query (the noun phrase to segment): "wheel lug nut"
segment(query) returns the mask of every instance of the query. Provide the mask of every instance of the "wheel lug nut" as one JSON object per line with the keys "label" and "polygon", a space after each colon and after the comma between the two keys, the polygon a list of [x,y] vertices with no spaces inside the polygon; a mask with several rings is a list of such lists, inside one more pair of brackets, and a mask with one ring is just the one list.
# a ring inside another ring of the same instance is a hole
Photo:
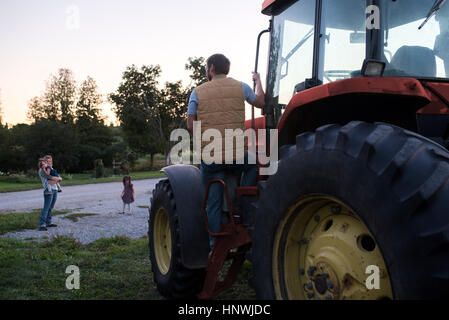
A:
{"label": "wheel lug nut", "polygon": [[334,283],[332,281],[328,281],[327,285],[329,287],[327,288],[333,289],[334,287]]}
{"label": "wheel lug nut", "polygon": [[327,295],[326,298],[326,300],[333,300],[333,299],[332,295]]}
{"label": "wheel lug nut", "polygon": [[335,214],[339,214],[341,211],[341,207],[339,206],[335,206],[331,208],[332,213]]}
{"label": "wheel lug nut", "polygon": [[309,290],[313,290],[313,284],[310,282],[309,281],[306,285],[306,288]]}
{"label": "wheel lug nut", "polygon": [[301,275],[305,275],[305,270],[304,269],[300,269],[300,273]]}
{"label": "wheel lug nut", "polygon": [[307,292],[307,296],[310,300],[311,299],[314,297],[314,293],[310,292],[308,294]]}

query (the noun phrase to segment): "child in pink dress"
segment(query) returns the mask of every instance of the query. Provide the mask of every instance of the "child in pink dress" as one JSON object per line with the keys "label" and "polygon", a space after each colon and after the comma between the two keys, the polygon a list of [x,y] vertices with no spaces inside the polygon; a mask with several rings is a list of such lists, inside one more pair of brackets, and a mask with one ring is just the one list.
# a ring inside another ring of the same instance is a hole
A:
{"label": "child in pink dress", "polygon": [[133,185],[131,181],[131,177],[130,176],[126,176],[123,178],[123,182],[124,188],[121,194],[121,196],[123,203],[123,209],[121,213],[121,214],[125,214],[125,207],[128,206],[128,214],[131,214],[130,205],[132,203],[135,201],[135,193]]}

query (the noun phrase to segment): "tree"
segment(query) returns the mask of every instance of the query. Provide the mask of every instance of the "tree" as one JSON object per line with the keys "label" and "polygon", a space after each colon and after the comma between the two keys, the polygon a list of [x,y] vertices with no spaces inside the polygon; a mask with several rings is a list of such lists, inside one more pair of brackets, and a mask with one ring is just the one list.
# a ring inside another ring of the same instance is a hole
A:
{"label": "tree", "polygon": [[78,100],[76,106],[75,114],[78,121],[81,119],[88,119],[89,121],[96,122],[100,121],[102,119],[100,110],[99,106],[102,102],[102,96],[98,91],[98,87],[95,80],[91,77],[87,77],[87,79],[81,83],[80,87],[78,91]]}
{"label": "tree", "polygon": [[40,97],[35,97],[29,101],[28,105],[29,107],[27,114],[29,120],[37,121],[41,119],[45,119],[53,121],[60,121],[63,123],[73,123],[74,115],[73,110],[76,99],[76,83],[72,70],[60,68],[58,71],[57,75],[51,75],[46,84],[46,88],[44,94]]}
{"label": "tree", "polygon": [[[143,66],[140,70],[134,65],[127,68],[123,75],[123,80],[116,93],[109,94],[109,98],[115,105],[114,110],[119,120],[126,139],[132,151],[142,154],[150,154],[153,163],[153,155],[160,152],[166,155],[167,163],[171,145],[170,134],[175,129],[185,127],[185,118],[187,111],[188,101],[192,87],[184,88],[181,81],[165,83],[164,89],[158,89],[158,81],[161,71],[160,66]],[[192,84],[198,85],[207,81],[204,65],[204,58],[189,58],[185,69],[191,71]]]}
{"label": "tree", "polygon": [[[5,165],[8,160],[8,155],[10,148],[8,148],[9,134],[8,128],[7,125],[3,126],[2,119],[2,110],[1,105],[2,107],[1,95],[0,96],[0,170],[1,172],[6,171],[8,171],[3,168],[7,167]],[[0,93],[1,94],[1,90]]]}
{"label": "tree", "polygon": [[69,123],[73,122],[74,115],[73,114],[73,109],[76,98],[76,83],[72,70],[62,68],[58,70],[58,75],[52,75],[47,83],[46,90],[43,97],[46,109],[47,107],[56,119],[47,118],[51,120],[59,120],[64,123]]}
{"label": "tree", "polygon": [[28,168],[35,167],[37,159],[42,156],[48,154],[52,155],[56,166],[59,172],[79,172],[79,144],[72,125],[68,125],[61,122],[43,119],[38,121],[31,125],[25,133],[23,144],[27,155],[27,162]]}
{"label": "tree", "polygon": [[6,126],[3,126],[0,122],[0,172],[7,172],[8,167],[7,163],[9,162],[9,155],[10,149],[8,145],[9,137],[9,132]]}
{"label": "tree", "polygon": [[2,155],[0,161],[0,171],[8,172],[11,171],[24,171],[32,167],[37,169],[36,162],[34,158],[33,164],[31,159],[28,155],[26,148],[26,143],[28,139],[29,125],[23,124],[18,124],[7,130],[4,133],[7,140],[4,141],[2,146],[3,152],[1,152]]}
{"label": "tree", "polygon": [[167,165],[170,163],[169,154],[171,146],[170,135],[173,130],[180,128],[185,128],[186,124],[185,120],[185,116],[187,112],[189,95],[190,94],[189,90],[184,88],[181,81],[175,82],[166,82],[165,87],[161,90],[157,108],[150,109],[150,122],[157,133],[166,157]]}
{"label": "tree", "polygon": [[2,126],[2,114],[3,114],[2,110],[2,106],[1,93],[1,89],[0,92],[0,126]]}
{"label": "tree", "polygon": [[98,86],[93,78],[88,77],[81,84],[78,90],[78,100],[76,104],[75,112],[76,120],[74,128],[78,138],[79,144],[79,165],[81,170],[89,170],[93,168],[95,160],[102,159],[104,164],[108,165],[112,164],[112,159],[115,154],[115,149],[108,148],[114,143],[113,133],[111,129],[105,125],[104,120],[99,107],[103,100],[101,95],[98,91]]}
{"label": "tree", "polygon": [[109,94],[109,99],[114,105],[114,111],[120,122],[125,139],[132,151],[142,154],[148,154],[153,155],[161,151],[161,145],[153,126],[150,122],[150,115],[155,114],[154,110],[157,106],[160,92],[157,87],[158,83],[158,79],[161,73],[161,69],[159,65],[142,66],[140,69],[134,65],[127,67],[122,77],[122,81],[116,93]]}
{"label": "tree", "polygon": [[191,72],[190,77],[192,81],[192,82],[189,87],[195,87],[200,85],[208,81],[205,68],[205,58],[203,57],[188,57],[188,62],[185,66],[186,70]]}
{"label": "tree", "polygon": [[52,115],[47,112],[48,110],[44,108],[43,102],[41,97],[36,96],[29,100],[28,104],[27,119],[30,121],[34,122],[38,121],[42,119],[46,119],[53,118]]}

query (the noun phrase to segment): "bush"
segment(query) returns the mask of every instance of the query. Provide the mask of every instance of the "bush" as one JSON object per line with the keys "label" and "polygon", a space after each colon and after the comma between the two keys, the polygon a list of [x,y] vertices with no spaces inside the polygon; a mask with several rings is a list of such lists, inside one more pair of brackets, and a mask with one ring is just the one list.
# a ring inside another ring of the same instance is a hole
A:
{"label": "bush", "polygon": [[73,175],[71,174],[64,174],[63,176],[64,180],[72,180],[73,179]]}
{"label": "bush", "polygon": [[105,168],[104,171],[104,176],[106,177],[110,177],[114,175],[115,175],[114,172],[115,171],[111,168]]}
{"label": "bush", "polygon": [[102,159],[98,159],[94,161],[95,173],[95,178],[103,178],[105,175],[105,168]]}
{"label": "bush", "polygon": [[35,178],[39,176],[38,174],[38,170],[36,169],[29,169],[24,173],[26,177]]}
{"label": "bush", "polygon": [[26,180],[24,176],[22,175],[16,174],[12,174],[7,177],[7,181],[13,183],[24,183]]}

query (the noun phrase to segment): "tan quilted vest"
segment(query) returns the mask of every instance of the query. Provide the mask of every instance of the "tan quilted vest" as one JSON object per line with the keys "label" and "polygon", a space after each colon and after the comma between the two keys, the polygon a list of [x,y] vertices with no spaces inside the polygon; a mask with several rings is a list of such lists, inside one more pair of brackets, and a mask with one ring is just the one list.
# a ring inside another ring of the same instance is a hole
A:
{"label": "tan quilted vest", "polygon": [[[244,130],[245,114],[245,104],[242,83],[238,81],[223,75],[217,75],[213,80],[202,85],[196,88],[195,91],[199,102],[197,112],[197,120],[201,122],[201,134],[210,129],[216,129],[220,131],[222,139],[222,150],[215,150],[212,154],[222,159],[222,163],[225,163],[225,129],[239,129]],[[237,150],[236,142],[234,138],[233,149],[233,155],[232,159],[236,160]],[[212,142],[212,138],[211,141],[202,141],[201,150]],[[244,149],[239,148],[241,154]]]}

